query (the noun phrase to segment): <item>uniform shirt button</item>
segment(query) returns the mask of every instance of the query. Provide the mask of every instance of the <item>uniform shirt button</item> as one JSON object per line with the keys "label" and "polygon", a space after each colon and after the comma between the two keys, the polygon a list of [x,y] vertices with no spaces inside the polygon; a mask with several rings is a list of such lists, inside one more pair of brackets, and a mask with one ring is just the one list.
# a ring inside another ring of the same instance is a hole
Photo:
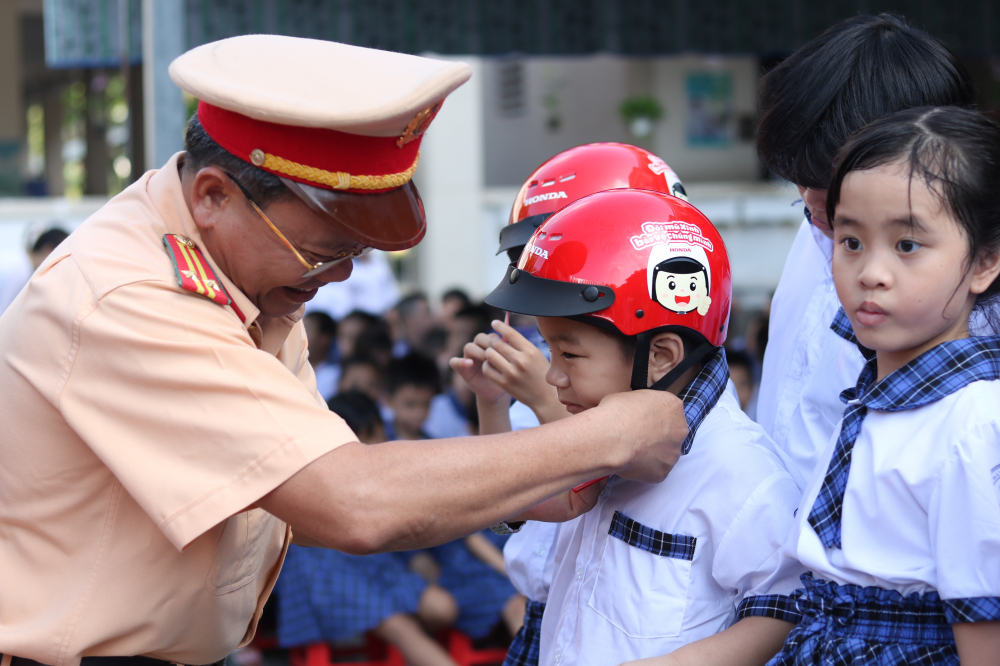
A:
{"label": "uniform shirt button", "polygon": [[555,661],[558,662],[556,663],[561,662],[562,656],[561,652],[557,652],[555,656]]}
{"label": "uniform shirt button", "polygon": [[545,555],[546,551],[545,547],[543,546],[538,546],[536,549],[535,553],[538,555]]}
{"label": "uniform shirt button", "polygon": [[796,368],[793,372],[793,376],[796,380],[801,378],[803,373],[802,372],[801,368]]}
{"label": "uniform shirt button", "polygon": [[577,572],[577,578],[581,581],[584,575],[584,569],[580,568]]}

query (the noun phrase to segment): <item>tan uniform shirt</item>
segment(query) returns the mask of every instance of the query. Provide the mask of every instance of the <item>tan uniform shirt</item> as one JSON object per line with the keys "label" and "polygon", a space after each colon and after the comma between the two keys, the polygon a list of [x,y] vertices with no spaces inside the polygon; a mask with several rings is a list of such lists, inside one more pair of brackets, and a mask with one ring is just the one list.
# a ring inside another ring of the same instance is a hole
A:
{"label": "tan uniform shirt", "polygon": [[242,511],[315,459],[355,437],[343,421],[327,409],[316,390],[299,313],[285,318],[265,318],[204,254],[247,321],[243,323],[232,308],[180,288],[161,238],[166,233],[184,234],[206,251],[183,199],[176,155],[161,171],[149,173],[83,224],[42,266],[0,320],[0,652],[59,666],[74,666],[86,655],[142,655],[189,664],[212,663],[252,637],[260,611],[277,577],[289,537],[286,525],[261,509]]}

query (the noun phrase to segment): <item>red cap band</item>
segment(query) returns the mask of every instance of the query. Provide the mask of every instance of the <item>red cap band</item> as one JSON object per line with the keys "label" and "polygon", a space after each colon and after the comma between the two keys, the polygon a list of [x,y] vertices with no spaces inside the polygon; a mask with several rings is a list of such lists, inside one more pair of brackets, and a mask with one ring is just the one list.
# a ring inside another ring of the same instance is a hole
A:
{"label": "red cap band", "polygon": [[271,173],[317,187],[334,190],[363,193],[374,193],[399,187],[409,180],[416,165],[422,132],[399,146],[399,137],[377,137],[357,135],[329,129],[286,125],[257,120],[201,101],[198,108],[200,122],[209,136],[228,152]]}

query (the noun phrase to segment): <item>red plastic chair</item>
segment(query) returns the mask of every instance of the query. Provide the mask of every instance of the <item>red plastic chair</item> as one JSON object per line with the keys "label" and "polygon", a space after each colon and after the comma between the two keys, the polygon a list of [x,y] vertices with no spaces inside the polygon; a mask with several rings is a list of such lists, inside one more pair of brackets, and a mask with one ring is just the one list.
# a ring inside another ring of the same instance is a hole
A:
{"label": "red plastic chair", "polygon": [[291,649],[289,656],[290,666],[331,666],[331,664],[349,662],[354,666],[406,666],[406,661],[398,649],[372,635],[368,634],[363,645],[344,647],[331,645],[327,643],[315,643],[304,647]]}
{"label": "red plastic chair", "polygon": [[504,662],[507,652],[507,648],[501,647],[493,647],[475,648],[471,639],[463,633],[453,629],[446,631],[446,646],[450,654],[459,666],[499,666]]}
{"label": "red plastic chair", "polygon": [[[329,666],[340,663],[350,662],[351,666],[406,666],[406,661],[398,649],[371,634],[366,634],[364,644],[353,646],[333,646],[327,643],[315,643],[304,647],[291,649],[289,656],[290,666]],[[437,639],[442,643],[459,666],[498,666],[503,663],[508,649],[500,647],[475,648],[471,639],[462,632],[448,628],[437,635]]]}

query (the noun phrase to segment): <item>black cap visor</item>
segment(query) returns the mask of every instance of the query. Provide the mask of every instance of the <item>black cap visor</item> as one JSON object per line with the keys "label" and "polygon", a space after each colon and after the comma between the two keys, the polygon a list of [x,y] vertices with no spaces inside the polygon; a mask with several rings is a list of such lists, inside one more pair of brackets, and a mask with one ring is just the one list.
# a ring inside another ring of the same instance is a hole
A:
{"label": "black cap visor", "polygon": [[537,228],[554,213],[545,213],[525,218],[513,224],[509,224],[500,231],[500,245],[496,254],[516,248],[519,254]]}
{"label": "black cap visor", "polygon": [[510,264],[502,282],[484,299],[486,303],[494,307],[511,312],[533,316],[570,317],[594,313],[607,308],[613,304],[615,296],[612,288],[602,285],[591,285],[560,281],[537,277]]}

